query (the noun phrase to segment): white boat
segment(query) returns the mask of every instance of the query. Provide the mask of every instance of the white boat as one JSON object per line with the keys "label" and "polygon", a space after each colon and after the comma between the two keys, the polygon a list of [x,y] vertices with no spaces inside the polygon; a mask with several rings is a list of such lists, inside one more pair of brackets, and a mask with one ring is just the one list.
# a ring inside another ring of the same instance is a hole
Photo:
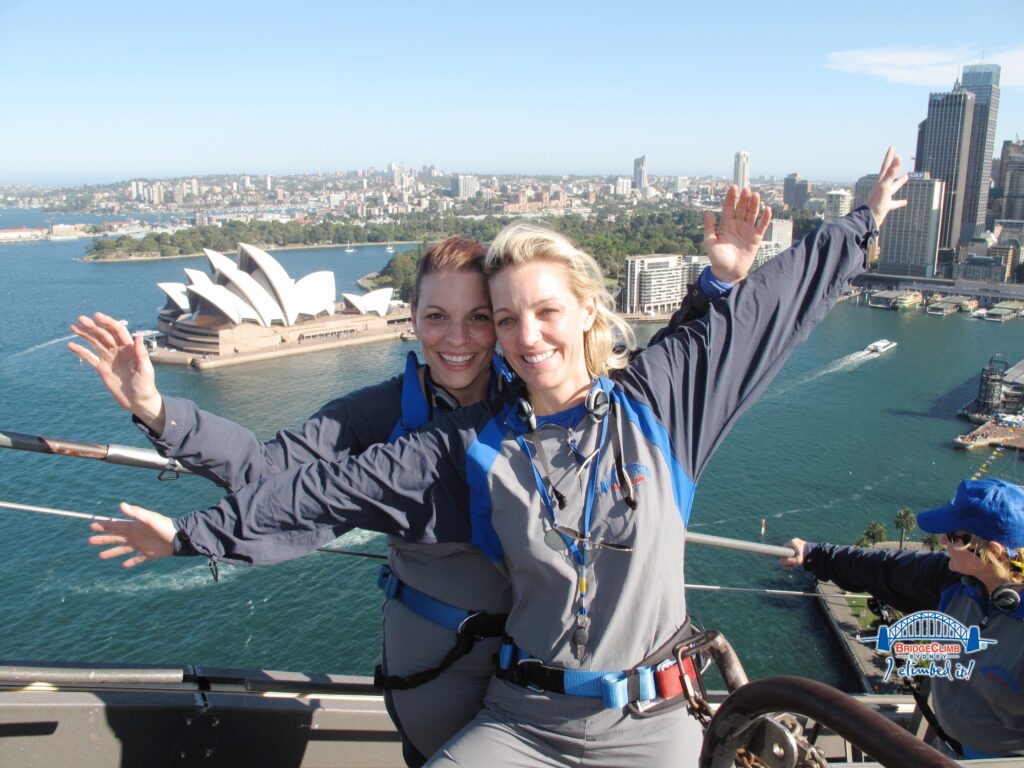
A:
{"label": "white boat", "polygon": [[886,339],[880,339],[866,346],[865,351],[873,353],[880,354],[890,350],[897,346],[896,342]]}
{"label": "white boat", "polygon": [[395,250],[393,246],[389,243],[388,243],[385,249],[387,253],[394,253]]}
{"label": "white boat", "polygon": [[971,318],[984,319],[987,315],[987,309],[981,308],[971,312]]}
{"label": "white boat", "polygon": [[344,252],[347,253],[352,253],[355,251],[354,250],[351,245],[351,242],[349,241]]}

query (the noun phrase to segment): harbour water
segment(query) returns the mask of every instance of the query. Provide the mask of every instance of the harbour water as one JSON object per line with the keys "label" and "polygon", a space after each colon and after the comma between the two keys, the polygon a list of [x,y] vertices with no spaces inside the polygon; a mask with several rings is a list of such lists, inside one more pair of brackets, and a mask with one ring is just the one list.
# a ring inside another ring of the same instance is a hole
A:
{"label": "harbour water", "polygon": [[[988,456],[952,450],[951,439],[968,427],[954,417],[956,408],[976,394],[978,370],[997,351],[1012,362],[1024,356],[1024,320],[1004,324],[875,310],[849,303],[840,305],[795,353],[762,399],[738,422],[706,470],[697,495],[691,526],[700,533],[759,540],[762,517],[767,521],[766,543],[783,544],[790,536],[849,543],[873,519],[889,525],[901,505],[917,510],[942,503]],[[321,553],[267,568],[224,567],[217,585],[200,559],[168,559],[128,571],[95,558],[84,523],[0,510],[1,659],[146,663],[198,663],[368,675],[378,657],[380,597],[374,585],[376,561]],[[87,241],[0,245],[0,429],[91,441],[149,445],[87,367],[65,350],[69,325],[79,313],[101,309],[137,327],[152,327],[162,295],[155,283],[181,280],[184,266],[206,267],[202,260],[88,265],[79,260]],[[208,409],[243,423],[262,436],[302,419],[327,400],[398,372],[405,354],[416,345],[386,342],[201,373],[171,366],[157,369],[162,392],[194,399]],[[750,675],[801,674],[850,688],[854,685],[812,599],[690,591],[691,610],[708,626],[723,630],[737,647]],[[76,459],[0,451],[0,500],[57,507],[102,515],[114,514],[121,499],[176,515],[219,499],[218,489],[195,477],[160,483],[154,473]],[[689,583],[791,589],[810,586],[805,574],[786,574],[770,558],[691,546],[686,554]],[[278,258],[293,277],[324,268],[335,270],[339,290],[353,290],[357,277],[383,267],[389,256],[382,247],[364,247],[346,255],[343,248],[282,251]],[[384,551],[382,536],[358,533],[342,539],[347,548]],[[994,463],[992,473],[1020,481],[1019,461],[1011,455]],[[881,358],[861,351],[879,337],[897,340],[899,347]]]}

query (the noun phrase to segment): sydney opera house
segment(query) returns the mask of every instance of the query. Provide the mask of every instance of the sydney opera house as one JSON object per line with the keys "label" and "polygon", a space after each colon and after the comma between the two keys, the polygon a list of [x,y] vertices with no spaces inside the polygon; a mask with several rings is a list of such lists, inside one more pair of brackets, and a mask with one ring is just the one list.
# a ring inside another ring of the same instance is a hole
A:
{"label": "sydney opera house", "polygon": [[158,283],[168,300],[159,313],[158,330],[166,338],[152,354],[156,362],[236,362],[333,346],[358,338],[396,333],[409,321],[409,311],[388,313],[392,306],[392,288],[386,288],[362,295],[342,294],[343,303],[336,303],[334,273],[320,270],[295,281],[272,255],[254,246],[239,243],[238,263],[215,251],[204,249],[210,272],[185,268],[187,283]]}

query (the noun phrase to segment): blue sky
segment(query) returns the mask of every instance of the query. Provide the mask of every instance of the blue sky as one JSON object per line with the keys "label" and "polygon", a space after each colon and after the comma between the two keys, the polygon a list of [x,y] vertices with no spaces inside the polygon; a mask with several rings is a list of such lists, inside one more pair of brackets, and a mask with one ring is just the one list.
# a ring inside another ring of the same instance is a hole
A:
{"label": "blue sky", "polygon": [[288,173],[344,170],[389,163],[480,173],[631,174],[633,158],[646,152],[651,175],[731,175],[734,152],[748,150],[753,176],[795,172],[814,179],[850,180],[875,169],[890,142],[909,160],[930,91],[950,89],[959,65],[984,61],[1003,65],[997,144],[1024,133],[1024,11],[1019,2],[993,2],[965,17],[963,0],[880,4],[620,2],[358,2],[265,2],[83,3],[0,0],[0,95],[0,183],[75,183],[214,173]]}

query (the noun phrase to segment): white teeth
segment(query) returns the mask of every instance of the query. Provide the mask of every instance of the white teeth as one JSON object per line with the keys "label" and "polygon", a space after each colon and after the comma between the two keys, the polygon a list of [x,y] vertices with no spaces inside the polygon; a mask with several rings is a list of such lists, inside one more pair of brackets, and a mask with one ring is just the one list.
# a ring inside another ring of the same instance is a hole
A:
{"label": "white teeth", "polygon": [[524,360],[529,364],[536,364],[548,359],[554,354],[554,350],[549,350],[549,351],[533,355],[524,355]]}
{"label": "white teeth", "polygon": [[441,359],[450,364],[463,364],[470,361],[473,357],[473,354],[461,355],[447,355],[439,352]]}

